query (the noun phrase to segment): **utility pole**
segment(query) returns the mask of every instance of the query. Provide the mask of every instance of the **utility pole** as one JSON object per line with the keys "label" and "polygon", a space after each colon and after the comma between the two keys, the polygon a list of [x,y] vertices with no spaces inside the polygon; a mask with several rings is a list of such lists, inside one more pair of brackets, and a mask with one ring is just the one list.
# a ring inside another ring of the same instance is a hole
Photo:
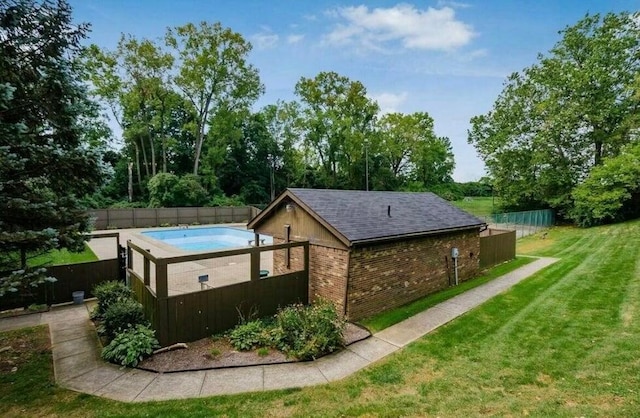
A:
{"label": "utility pole", "polygon": [[366,187],[366,191],[369,191],[369,181],[368,176],[369,178],[368,161],[368,141],[365,140],[365,145],[364,143],[365,149],[365,167]]}

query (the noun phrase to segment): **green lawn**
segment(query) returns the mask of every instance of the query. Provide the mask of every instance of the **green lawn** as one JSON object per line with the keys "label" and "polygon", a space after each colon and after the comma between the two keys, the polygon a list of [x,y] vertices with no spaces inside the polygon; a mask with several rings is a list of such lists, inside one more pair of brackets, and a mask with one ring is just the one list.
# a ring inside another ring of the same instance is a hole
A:
{"label": "green lawn", "polygon": [[45,254],[29,259],[29,265],[33,266],[46,265],[57,265],[72,264],[92,261],[96,261],[99,259],[85,243],[85,251],[78,253],[69,252],[67,249],[57,250],[53,250]]}
{"label": "green lawn", "polygon": [[376,332],[402,321],[431,307],[466,291],[474,288],[505,274],[531,262],[536,258],[520,257],[509,262],[504,263],[489,270],[482,275],[472,280],[461,283],[457,286],[451,287],[401,307],[393,309],[363,320],[362,324],[372,332]]}
{"label": "green lawn", "polygon": [[485,217],[490,215],[494,210],[497,211],[500,203],[500,199],[496,198],[488,197],[468,197],[461,200],[450,202],[454,205],[470,213],[479,217]]}
{"label": "green lawn", "polygon": [[541,236],[528,237],[518,242],[519,253],[561,257],[559,261],[477,308],[362,371],[342,381],[317,387],[179,401],[126,404],[68,391],[51,384],[51,367],[28,368],[0,378],[0,416],[185,416],[401,416],[552,416],[569,417],[588,416],[627,417],[640,415],[640,361],[637,356],[640,345],[640,221],[585,230],[574,228],[551,228],[544,240]]}

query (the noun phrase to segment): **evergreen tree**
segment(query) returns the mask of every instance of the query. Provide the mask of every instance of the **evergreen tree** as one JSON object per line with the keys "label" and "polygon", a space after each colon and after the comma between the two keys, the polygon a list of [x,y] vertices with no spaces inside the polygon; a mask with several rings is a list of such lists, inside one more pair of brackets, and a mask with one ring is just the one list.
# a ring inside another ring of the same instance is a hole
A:
{"label": "evergreen tree", "polygon": [[101,171],[97,155],[91,151],[87,138],[90,128],[90,115],[94,114],[95,107],[88,99],[80,77],[78,58],[81,48],[79,42],[87,33],[88,26],[72,24],[71,7],[64,1],[7,0],[0,2],[0,254],[0,297],[7,292],[27,292],[32,287],[49,280],[44,269],[30,268],[27,262],[29,255],[55,248],[81,249],[85,240],[84,234],[90,230],[91,223],[80,198],[96,189],[101,179]]}

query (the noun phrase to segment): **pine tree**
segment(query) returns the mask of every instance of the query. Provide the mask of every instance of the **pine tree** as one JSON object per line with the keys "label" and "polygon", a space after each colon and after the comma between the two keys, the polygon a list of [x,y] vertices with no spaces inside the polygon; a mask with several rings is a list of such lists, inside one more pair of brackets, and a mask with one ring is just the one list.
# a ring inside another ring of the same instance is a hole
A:
{"label": "pine tree", "polygon": [[95,114],[95,105],[90,102],[80,77],[79,56],[81,51],[80,40],[86,36],[88,25],[73,25],[70,6],[64,1],[1,0],[0,8],[0,273],[0,297],[7,292],[28,292],[30,288],[49,280],[44,269],[28,267],[28,256],[55,248],[82,249],[85,241],[84,234],[90,230],[91,222],[80,199],[95,190],[102,177],[97,155],[90,148],[85,140],[90,115]]}

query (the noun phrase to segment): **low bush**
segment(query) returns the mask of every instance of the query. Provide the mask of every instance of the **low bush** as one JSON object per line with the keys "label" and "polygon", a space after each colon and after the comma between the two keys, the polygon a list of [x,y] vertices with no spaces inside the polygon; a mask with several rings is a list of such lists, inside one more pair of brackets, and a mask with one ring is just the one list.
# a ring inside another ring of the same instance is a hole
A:
{"label": "low bush", "polygon": [[107,361],[129,367],[135,367],[142,360],[153,353],[154,349],[158,348],[159,344],[155,336],[155,332],[147,326],[138,324],[135,327],[129,328],[118,334],[102,351],[102,358]]}
{"label": "low bush", "polygon": [[105,313],[109,307],[116,302],[126,299],[131,299],[133,296],[132,290],[122,282],[114,281],[106,281],[95,286],[92,293],[97,298],[98,302],[96,309],[92,313],[92,317],[95,319],[102,319]]}
{"label": "low bush", "polygon": [[320,301],[313,305],[305,306],[300,304],[289,306],[280,310],[271,321],[259,320],[253,320],[237,326],[228,334],[231,344],[237,349],[243,351],[259,348],[271,347],[280,350],[289,356],[304,360],[315,359],[322,355],[330,353],[344,345],[344,339],[343,334],[346,322],[337,312],[334,305],[327,301]]}
{"label": "low bush", "polygon": [[142,324],[147,325],[144,315],[143,306],[133,299],[127,298],[116,301],[109,306],[103,316],[103,322],[101,328],[102,333],[109,339],[113,338],[119,333],[137,325]]}
{"label": "low bush", "polygon": [[241,351],[245,351],[264,346],[266,342],[265,334],[268,332],[268,328],[262,320],[258,319],[259,320],[253,320],[237,326],[229,333],[229,339],[234,348]]}
{"label": "low bush", "polygon": [[344,345],[343,332],[347,322],[337,313],[334,305],[328,301],[322,300],[310,306],[294,305],[282,309],[275,317],[275,326],[280,329],[281,335],[278,348],[291,356],[304,360],[314,359],[320,356],[334,351]]}

